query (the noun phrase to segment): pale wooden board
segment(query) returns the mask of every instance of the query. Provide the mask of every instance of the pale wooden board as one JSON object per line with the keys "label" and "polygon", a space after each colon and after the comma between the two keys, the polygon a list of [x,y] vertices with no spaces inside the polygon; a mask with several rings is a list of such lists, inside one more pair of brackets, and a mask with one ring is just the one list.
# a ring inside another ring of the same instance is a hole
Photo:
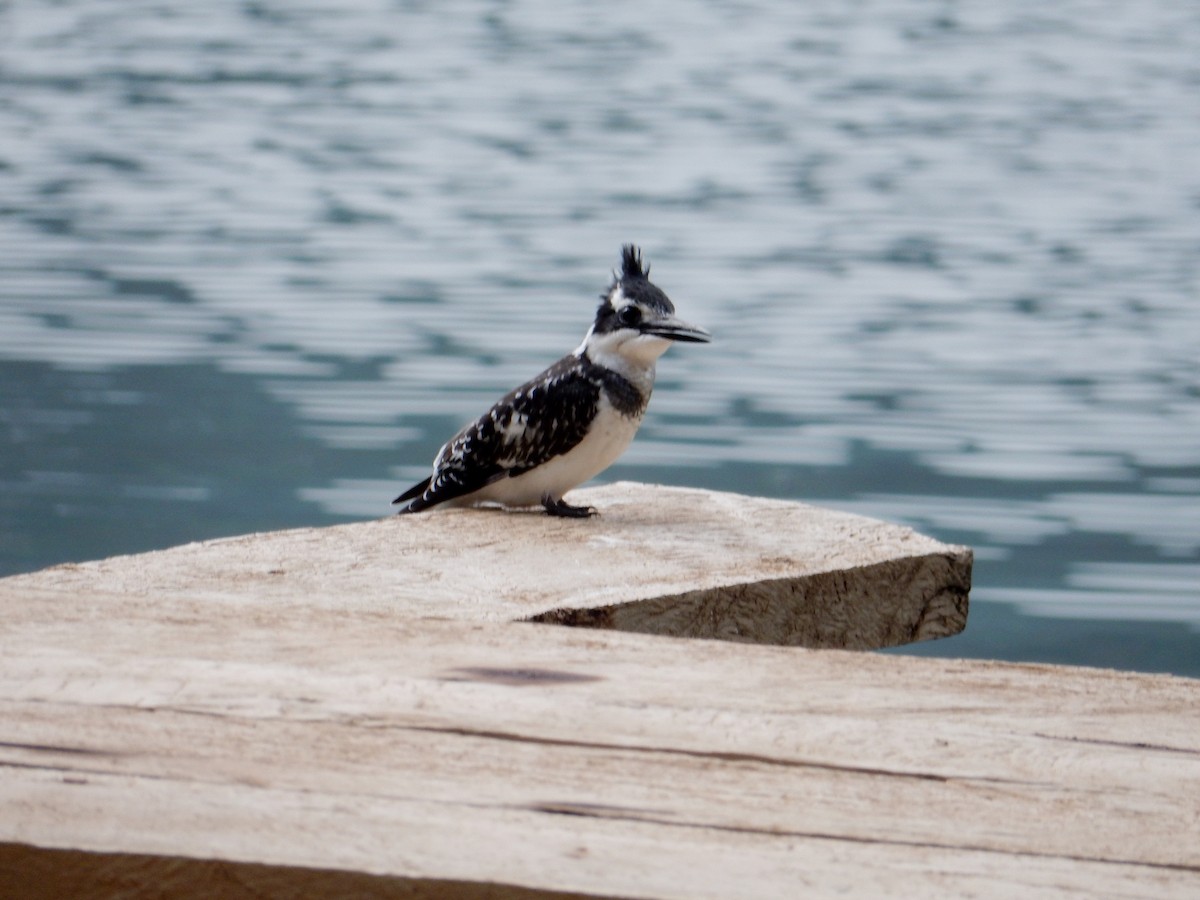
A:
{"label": "pale wooden board", "polygon": [[970,548],[943,544],[904,527],[803,504],[708,491],[622,483],[573,492],[571,502],[593,504],[601,514],[588,520],[563,520],[540,513],[487,510],[444,510],[322,529],[303,529],[209,541],[141,555],[59,567],[7,580],[14,587],[48,587],[70,592],[108,591],[151,597],[202,597],[214,604],[368,610],[411,616],[494,622],[537,619],[653,633],[789,645],[874,648],[955,634],[965,626],[972,560]]}
{"label": "pale wooden board", "polygon": [[[924,896],[1196,897],[1200,891],[1200,681],[1089,670],[888,657],[515,624],[411,619],[377,608],[226,602],[150,594],[68,594],[0,581],[0,844],[0,874],[23,879],[38,867],[21,845],[101,852],[108,867],[135,881],[146,860],[117,853],[263,864],[220,871],[247,889],[278,897],[329,883],[305,878],[305,868],[376,877],[397,896],[433,896],[445,885],[501,885],[495,896],[534,896],[536,891],[636,897]],[[179,887],[198,886],[213,873],[199,863],[179,869]]]}

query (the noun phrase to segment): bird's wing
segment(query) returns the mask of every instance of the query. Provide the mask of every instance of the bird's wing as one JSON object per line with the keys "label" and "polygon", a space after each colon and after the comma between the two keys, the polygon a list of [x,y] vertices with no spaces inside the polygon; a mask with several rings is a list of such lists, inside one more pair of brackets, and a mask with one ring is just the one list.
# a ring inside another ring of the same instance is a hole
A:
{"label": "bird's wing", "polygon": [[404,512],[413,512],[472,493],[504,477],[515,477],[567,452],[582,440],[599,403],[600,385],[580,371],[576,359],[568,356],[537,377],[509,393],[477,420],[467,426],[443,446],[434,464],[434,473],[428,483],[414,486],[394,502],[413,499]]}

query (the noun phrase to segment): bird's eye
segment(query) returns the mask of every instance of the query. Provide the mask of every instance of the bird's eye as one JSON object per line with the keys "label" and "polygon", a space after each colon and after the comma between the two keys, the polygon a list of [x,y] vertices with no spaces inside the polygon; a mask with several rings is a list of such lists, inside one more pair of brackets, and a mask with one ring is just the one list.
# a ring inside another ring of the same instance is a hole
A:
{"label": "bird's eye", "polygon": [[635,326],[641,321],[642,317],[640,309],[634,305],[629,305],[622,308],[618,313],[618,321],[624,326]]}

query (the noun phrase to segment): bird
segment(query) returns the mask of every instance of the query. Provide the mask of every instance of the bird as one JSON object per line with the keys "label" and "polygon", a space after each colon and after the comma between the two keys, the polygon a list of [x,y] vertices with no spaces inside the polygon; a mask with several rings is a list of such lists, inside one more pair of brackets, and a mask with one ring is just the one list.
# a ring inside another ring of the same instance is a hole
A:
{"label": "bird", "polygon": [[657,359],[675,342],[710,343],[710,332],[680,320],[668,295],[651,282],[640,248],[630,243],[622,247],[620,271],[615,270],[584,339],[576,349],[501,398],[487,412],[461,430],[438,450],[431,475],[399,495],[392,504],[402,504],[399,514],[417,513],[441,505],[449,507],[497,504],[509,508],[542,506],[548,515],[584,519],[597,513],[593,507],[569,505],[563,495],[608,468],[629,446],[645,414],[654,383]]}

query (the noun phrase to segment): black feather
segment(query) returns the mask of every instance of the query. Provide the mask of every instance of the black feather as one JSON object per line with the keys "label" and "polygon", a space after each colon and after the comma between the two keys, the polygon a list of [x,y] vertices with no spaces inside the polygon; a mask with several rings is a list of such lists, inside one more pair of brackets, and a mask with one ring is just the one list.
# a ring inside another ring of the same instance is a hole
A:
{"label": "black feather", "polygon": [[622,249],[622,279],[647,279],[649,275],[649,267],[643,268],[643,260],[640,248],[633,244],[625,244]]}
{"label": "black feather", "polygon": [[[407,490],[391,502],[397,504],[411,500],[417,497],[429,487],[432,476],[425,479]],[[403,510],[407,512],[412,510]]]}

